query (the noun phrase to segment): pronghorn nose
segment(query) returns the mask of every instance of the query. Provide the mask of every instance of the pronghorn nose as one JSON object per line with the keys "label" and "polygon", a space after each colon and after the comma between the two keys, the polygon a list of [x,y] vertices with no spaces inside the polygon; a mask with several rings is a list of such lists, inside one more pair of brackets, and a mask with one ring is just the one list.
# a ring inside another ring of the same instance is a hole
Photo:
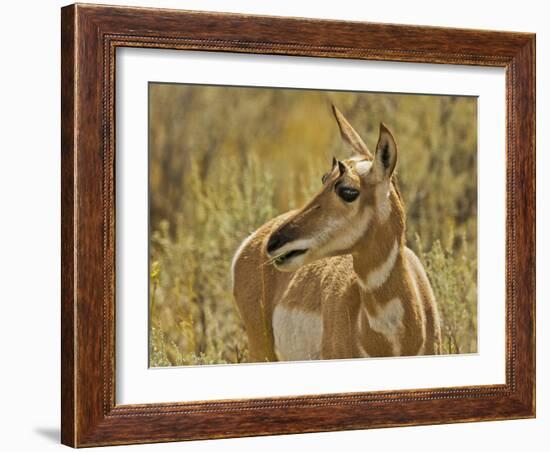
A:
{"label": "pronghorn nose", "polygon": [[280,248],[287,243],[293,240],[288,231],[285,227],[283,227],[271,235],[268,241],[267,246],[267,253],[271,253]]}

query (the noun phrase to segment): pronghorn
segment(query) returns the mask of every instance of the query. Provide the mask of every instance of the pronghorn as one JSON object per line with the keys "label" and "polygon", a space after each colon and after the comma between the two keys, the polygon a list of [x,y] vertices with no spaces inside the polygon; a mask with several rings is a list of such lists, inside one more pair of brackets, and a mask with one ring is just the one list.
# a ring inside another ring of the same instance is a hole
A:
{"label": "pronghorn", "polygon": [[333,112],[343,140],[352,150],[352,157],[343,161],[333,160],[332,169],[323,176],[321,189],[305,207],[281,215],[266,223],[244,240],[234,256],[232,265],[233,293],[245,327],[252,361],[278,361],[433,354],[440,354],[440,322],[435,298],[424,268],[417,257],[405,244],[405,211],[393,175],[397,160],[397,144],[392,134],[384,124],[380,124],[379,139],[373,156],[361,138],[335,106]]}

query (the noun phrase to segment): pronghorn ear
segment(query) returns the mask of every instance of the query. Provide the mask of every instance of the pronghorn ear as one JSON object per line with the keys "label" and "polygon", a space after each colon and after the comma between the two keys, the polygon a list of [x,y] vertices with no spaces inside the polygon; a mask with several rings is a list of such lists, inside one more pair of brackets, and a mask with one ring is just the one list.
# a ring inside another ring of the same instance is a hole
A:
{"label": "pronghorn ear", "polygon": [[341,136],[344,141],[350,145],[354,153],[362,155],[372,159],[372,155],[367,146],[363,141],[359,135],[354,129],[337,107],[333,103],[332,107],[333,113],[338,124],[340,130]]}
{"label": "pronghorn ear", "polygon": [[378,180],[391,177],[396,165],[397,159],[397,145],[392,133],[382,122],[380,125],[380,132],[375,154],[373,168]]}

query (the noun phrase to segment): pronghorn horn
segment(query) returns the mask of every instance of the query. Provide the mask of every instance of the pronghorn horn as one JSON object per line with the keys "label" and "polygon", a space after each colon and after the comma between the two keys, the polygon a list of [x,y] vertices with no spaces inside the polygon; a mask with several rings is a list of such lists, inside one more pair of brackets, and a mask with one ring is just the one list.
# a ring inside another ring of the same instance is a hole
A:
{"label": "pronghorn horn", "polygon": [[335,157],[333,157],[332,162],[332,169],[334,169],[337,164],[337,161]]}
{"label": "pronghorn horn", "polygon": [[340,174],[341,177],[345,172],[346,168],[343,162],[339,161],[337,161]]}
{"label": "pronghorn horn", "polygon": [[351,125],[337,107],[333,103],[332,107],[333,113],[339,128],[342,139],[351,146],[352,150],[359,155],[363,155],[369,159],[373,158],[372,154],[360,136]]}

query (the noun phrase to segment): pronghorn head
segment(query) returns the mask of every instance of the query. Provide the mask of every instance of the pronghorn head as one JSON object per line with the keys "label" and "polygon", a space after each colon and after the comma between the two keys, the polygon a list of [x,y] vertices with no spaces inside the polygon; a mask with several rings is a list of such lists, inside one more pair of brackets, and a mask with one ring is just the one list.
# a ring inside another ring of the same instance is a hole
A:
{"label": "pronghorn head", "polygon": [[331,169],[322,178],[322,187],[308,204],[285,220],[268,238],[266,252],[280,271],[294,271],[304,265],[325,257],[355,253],[360,247],[369,246],[369,236],[378,231],[374,236],[391,235],[392,240],[397,236],[402,236],[404,229],[404,212],[400,198],[392,180],[397,158],[397,146],[393,135],[385,125],[381,123],[377,146],[373,156],[361,138],[338,109],[333,106],[333,110],[343,141],[352,149],[352,157],[343,161],[333,160]]}

